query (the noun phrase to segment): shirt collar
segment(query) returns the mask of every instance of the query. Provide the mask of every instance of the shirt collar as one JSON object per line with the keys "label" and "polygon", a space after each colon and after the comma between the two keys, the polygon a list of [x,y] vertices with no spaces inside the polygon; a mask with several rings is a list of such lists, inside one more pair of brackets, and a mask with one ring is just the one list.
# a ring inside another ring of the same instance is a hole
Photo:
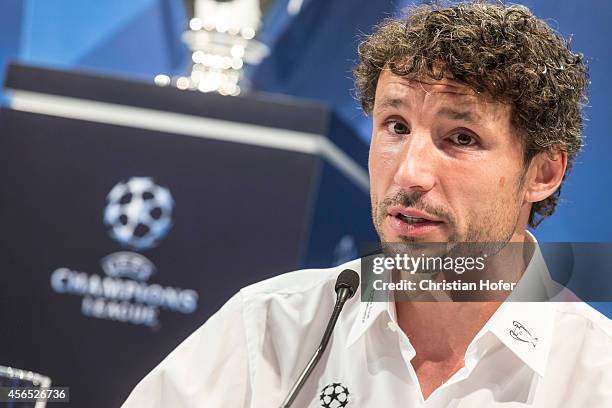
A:
{"label": "shirt collar", "polygon": [[556,307],[554,303],[546,302],[504,302],[483,329],[492,333],[521,360],[541,377],[544,375],[552,342],[553,326]]}
{"label": "shirt collar", "polygon": [[[556,307],[555,303],[543,301],[539,302],[523,302],[517,301],[527,295],[526,299],[551,299],[551,294],[558,290],[555,282],[551,279],[535,237],[527,231],[528,236],[536,243],[534,253],[523,275],[508,301],[504,302],[475,337],[472,343],[474,346],[486,332],[491,332],[522,361],[543,378],[552,342],[553,326]],[[346,346],[349,347],[370,329],[379,316],[384,315],[391,321],[396,322],[395,304],[391,301],[383,302],[373,300],[373,293],[362,295],[359,309],[347,338]]]}
{"label": "shirt collar", "polygon": [[527,235],[535,244],[534,252],[525,272],[509,297],[499,308],[483,329],[490,331],[521,360],[543,378],[551,348],[556,304],[550,300],[562,291],[563,287],[554,281],[551,277],[537,241],[533,235],[527,231]]}
{"label": "shirt collar", "polygon": [[395,321],[395,307],[392,301],[383,302],[379,301],[373,301],[373,292],[368,294],[362,294],[362,298],[359,304],[359,308],[347,339],[346,346],[349,347],[353,344],[369,329],[379,316],[384,314],[391,320]]}

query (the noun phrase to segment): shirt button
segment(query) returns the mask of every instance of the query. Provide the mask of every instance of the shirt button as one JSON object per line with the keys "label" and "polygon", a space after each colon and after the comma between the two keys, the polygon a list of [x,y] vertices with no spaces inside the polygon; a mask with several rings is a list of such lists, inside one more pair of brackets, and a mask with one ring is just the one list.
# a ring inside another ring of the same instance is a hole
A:
{"label": "shirt button", "polygon": [[387,324],[388,329],[393,332],[397,332],[399,328],[397,324],[395,322],[391,321],[390,320]]}

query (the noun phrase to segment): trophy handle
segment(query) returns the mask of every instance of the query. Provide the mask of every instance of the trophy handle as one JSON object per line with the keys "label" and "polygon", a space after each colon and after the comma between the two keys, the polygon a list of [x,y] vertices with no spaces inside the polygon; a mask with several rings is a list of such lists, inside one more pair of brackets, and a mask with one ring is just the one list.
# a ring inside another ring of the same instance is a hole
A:
{"label": "trophy handle", "polygon": [[[33,387],[43,389],[48,389],[51,385],[52,381],[49,377],[41,374],[26,370],[4,366],[0,366],[0,386],[17,387]],[[46,408],[46,402],[44,401],[35,402],[34,408]]]}

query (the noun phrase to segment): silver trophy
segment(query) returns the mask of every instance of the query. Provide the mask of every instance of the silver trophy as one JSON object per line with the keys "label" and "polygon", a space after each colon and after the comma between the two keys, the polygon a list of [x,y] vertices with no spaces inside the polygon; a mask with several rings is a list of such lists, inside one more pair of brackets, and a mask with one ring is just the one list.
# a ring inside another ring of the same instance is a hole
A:
{"label": "silver trophy", "polygon": [[237,95],[244,91],[248,86],[243,79],[243,69],[245,64],[258,64],[269,52],[268,47],[254,38],[261,25],[262,15],[262,5],[267,8],[272,0],[189,0],[187,4],[187,11],[192,16],[189,21],[189,28],[183,35],[183,39],[191,50],[191,67],[189,75],[172,78],[162,74],[155,76],[155,83],[161,86],[174,85],[179,89],[198,90],[204,92],[217,92],[223,95]]}
{"label": "silver trophy", "polygon": [[[49,377],[30,371],[10,367],[0,366],[0,387],[17,388],[33,388],[48,389],[51,385],[51,380]],[[47,402],[41,401],[33,402],[28,405],[37,408],[45,408]],[[27,403],[8,402],[9,407],[16,405],[22,407],[26,406]]]}

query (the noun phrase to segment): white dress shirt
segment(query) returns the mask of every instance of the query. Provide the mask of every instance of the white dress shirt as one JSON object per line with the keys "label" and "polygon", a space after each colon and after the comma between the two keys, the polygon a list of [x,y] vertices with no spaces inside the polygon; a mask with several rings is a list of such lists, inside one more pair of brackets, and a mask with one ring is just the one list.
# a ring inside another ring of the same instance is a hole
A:
{"label": "white dress shirt", "polygon": [[[359,293],[348,301],[339,319],[326,352],[292,406],[298,408],[381,407],[523,407],[612,408],[612,325],[610,320],[583,302],[504,302],[468,346],[463,367],[424,400],[411,360],[417,355],[409,339],[397,324],[394,302],[361,302]],[[181,344],[138,384],[124,404],[123,408],[190,407],[278,407],[319,344],[335,301],[334,284],[339,273],[347,267],[360,272],[360,261],[356,260],[331,269],[305,270],[285,274],[242,289],[202,326]],[[538,249],[517,287],[537,285],[538,273],[545,266]]]}

